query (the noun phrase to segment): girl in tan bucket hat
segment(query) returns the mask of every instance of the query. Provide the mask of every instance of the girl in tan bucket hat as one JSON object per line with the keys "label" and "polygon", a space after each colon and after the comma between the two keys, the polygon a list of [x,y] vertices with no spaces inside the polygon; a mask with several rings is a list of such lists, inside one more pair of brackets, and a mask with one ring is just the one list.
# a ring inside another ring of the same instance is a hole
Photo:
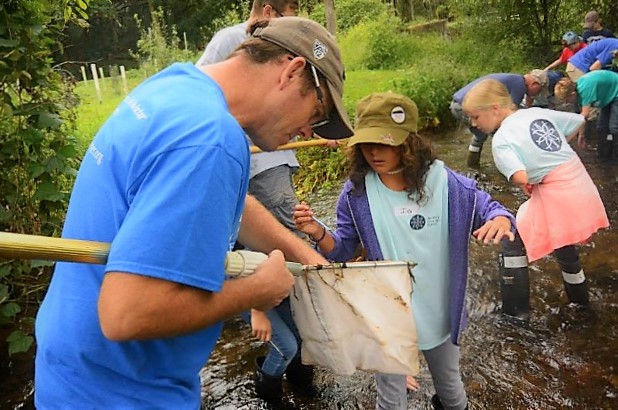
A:
{"label": "girl in tan bucket hat", "polygon": [[[468,404],[459,368],[459,343],[461,333],[466,324],[465,302],[467,287],[469,238],[471,233],[481,243],[498,244],[502,238],[514,239],[514,217],[487,193],[477,189],[474,181],[452,171],[436,158],[431,142],[417,133],[418,110],[415,103],[403,95],[388,92],[370,94],[357,104],[355,132],[349,143],[350,174],[337,203],[337,229],[331,232],[315,221],[311,207],[304,203],[297,206],[294,215],[296,227],[310,236],[328,260],[345,261],[353,258],[358,247],[363,246],[369,260],[407,260],[415,263],[412,301],[413,319],[416,323],[419,348],[427,361],[436,392],[431,401],[435,409],[466,409]],[[407,409],[407,389],[417,390],[418,385],[412,376],[377,373],[376,377],[377,391],[376,409]]]}

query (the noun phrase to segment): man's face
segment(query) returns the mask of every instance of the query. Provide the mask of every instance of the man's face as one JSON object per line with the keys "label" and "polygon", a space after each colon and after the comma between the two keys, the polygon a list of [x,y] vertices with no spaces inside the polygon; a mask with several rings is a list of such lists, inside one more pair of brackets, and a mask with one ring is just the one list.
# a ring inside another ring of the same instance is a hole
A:
{"label": "man's face", "polygon": [[[264,107],[272,107],[267,110],[268,115],[248,132],[252,137],[253,142],[263,150],[273,150],[277,147],[288,142],[297,136],[308,138],[313,135],[313,127],[320,125],[329,120],[328,115],[333,105],[327,86],[324,79],[320,80],[317,76],[317,70],[312,80],[312,85],[307,88],[307,80],[303,73],[304,69],[297,61],[304,61],[300,57],[294,57],[287,64],[299,66],[292,71],[297,78],[286,83],[280,83],[280,88],[267,97],[264,102]],[[314,73],[312,69],[312,77]]]}
{"label": "man's face", "polygon": [[533,97],[536,96],[542,91],[543,87],[539,82],[532,80],[530,80],[527,85],[527,90],[526,92],[528,95]]}

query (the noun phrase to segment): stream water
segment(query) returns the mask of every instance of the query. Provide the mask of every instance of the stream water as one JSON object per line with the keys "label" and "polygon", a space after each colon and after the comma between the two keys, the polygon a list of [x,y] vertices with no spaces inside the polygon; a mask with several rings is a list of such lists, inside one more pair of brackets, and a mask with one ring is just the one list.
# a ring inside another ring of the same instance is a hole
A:
{"label": "stream water", "polygon": [[[589,307],[583,308],[567,303],[560,270],[551,256],[530,265],[530,319],[524,322],[502,315],[498,273],[498,248],[475,245],[471,246],[470,287],[468,296],[469,326],[463,336],[461,369],[472,409],[618,409],[618,227],[618,161],[600,164],[593,150],[577,150],[598,187],[605,204],[612,226],[594,235],[591,241],[580,248],[582,263],[587,276],[591,302]],[[209,361],[201,372],[203,408],[220,410],[273,408],[256,397],[253,388],[254,359],[267,349],[252,338],[248,326],[240,319],[226,321],[223,333]],[[375,405],[375,389],[372,374],[360,371],[351,376],[337,376],[324,369],[317,369],[314,381],[320,393],[316,398],[304,398],[287,389],[284,400],[275,409],[373,409]],[[469,170],[464,163],[469,137],[461,131],[434,137],[442,159],[452,168],[478,180],[479,186],[514,212],[526,198],[521,192],[507,183],[494,167],[488,145],[482,157],[480,170]],[[0,408],[32,408],[32,369],[30,360],[22,360],[13,368],[8,380],[0,381]],[[420,390],[409,394],[408,409],[432,409],[429,400],[434,391],[426,365],[421,360]],[[334,211],[338,190],[318,192],[309,199],[312,205],[319,213],[318,218],[335,227]]]}

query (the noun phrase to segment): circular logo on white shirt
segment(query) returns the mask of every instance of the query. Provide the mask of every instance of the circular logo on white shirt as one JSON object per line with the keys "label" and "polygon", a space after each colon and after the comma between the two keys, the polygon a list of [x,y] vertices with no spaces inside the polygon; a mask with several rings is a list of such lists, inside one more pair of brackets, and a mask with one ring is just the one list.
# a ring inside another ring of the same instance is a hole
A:
{"label": "circular logo on white shirt", "polygon": [[553,124],[553,123],[545,119],[536,119],[530,125],[530,136],[535,145],[544,151],[553,152],[560,150],[563,140],[560,134]]}

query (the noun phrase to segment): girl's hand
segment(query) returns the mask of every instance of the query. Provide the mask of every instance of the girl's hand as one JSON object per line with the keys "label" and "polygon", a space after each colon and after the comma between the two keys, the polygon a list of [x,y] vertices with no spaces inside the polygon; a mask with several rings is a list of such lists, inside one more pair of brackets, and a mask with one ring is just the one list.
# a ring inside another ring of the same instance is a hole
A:
{"label": "girl's hand", "polygon": [[294,223],[297,229],[302,232],[312,237],[318,237],[323,234],[323,227],[313,218],[314,212],[304,201],[299,204],[295,206],[295,209],[293,215]]}
{"label": "girl's hand", "polygon": [[511,222],[507,217],[499,216],[487,222],[482,226],[473,232],[473,236],[475,236],[479,242],[483,242],[485,244],[489,244],[491,241],[495,245],[499,244],[501,239],[506,236],[510,241],[514,241],[515,237],[514,233],[511,230]]}
{"label": "girl's hand", "polygon": [[409,375],[405,377],[407,378],[406,379],[407,389],[409,390],[416,391],[419,389],[420,385],[416,379],[413,376]]}
{"label": "girl's hand", "polygon": [[252,335],[257,339],[263,342],[269,342],[272,337],[272,329],[270,321],[264,312],[256,310],[251,310],[251,319]]}
{"label": "girl's hand", "polygon": [[586,148],[585,134],[583,130],[584,129],[580,129],[578,136],[577,143],[578,141],[578,146],[581,148]]}
{"label": "girl's hand", "polygon": [[530,197],[534,186],[533,184],[521,184],[519,186],[526,195],[526,196]]}

